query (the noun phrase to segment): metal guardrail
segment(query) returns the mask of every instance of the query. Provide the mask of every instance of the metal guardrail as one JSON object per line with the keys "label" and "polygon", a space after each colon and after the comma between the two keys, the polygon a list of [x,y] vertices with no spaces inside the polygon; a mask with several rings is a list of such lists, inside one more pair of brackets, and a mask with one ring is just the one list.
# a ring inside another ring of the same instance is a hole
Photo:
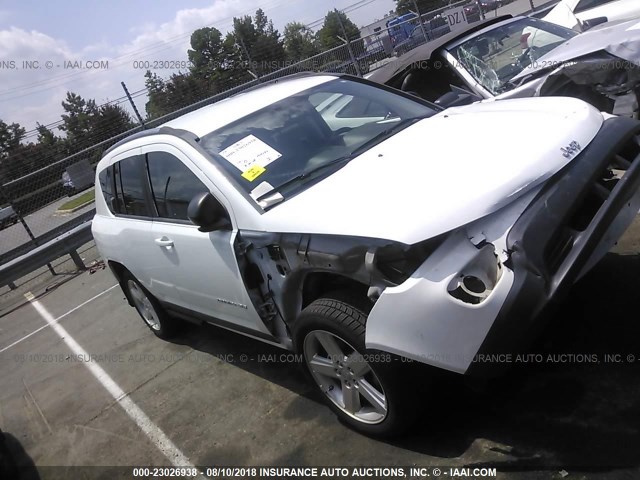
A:
{"label": "metal guardrail", "polygon": [[8,286],[12,289],[16,288],[14,281],[27,275],[35,270],[64,255],[69,254],[77,267],[81,270],[87,269],[77,251],[78,248],[92,240],[91,221],[88,221],[33,249],[27,253],[0,266],[0,287]]}
{"label": "metal guardrail", "polygon": [[47,232],[41,235],[36,237],[32,240],[4,253],[0,254],[0,265],[10,262],[10,261],[23,255],[29,251],[42,245],[57,237],[79,225],[92,219],[95,213],[95,208],[94,208],[82,214],[81,214],[74,218],[53,228]]}

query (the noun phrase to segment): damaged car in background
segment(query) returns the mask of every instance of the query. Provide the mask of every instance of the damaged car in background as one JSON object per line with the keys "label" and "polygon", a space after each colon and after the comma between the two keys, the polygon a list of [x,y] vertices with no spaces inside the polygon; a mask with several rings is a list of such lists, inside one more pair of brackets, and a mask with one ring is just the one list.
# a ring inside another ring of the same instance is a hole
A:
{"label": "damaged car in background", "polygon": [[[124,139],[106,152],[96,169],[96,213],[91,227],[96,244],[127,298],[153,333],[165,339],[177,333],[182,320],[213,324],[302,355],[309,378],[319,393],[343,422],[370,436],[400,432],[425,406],[421,390],[428,387],[439,369],[462,375],[487,377],[498,374],[505,364],[480,360],[526,348],[542,325],[548,304],[555,303],[608,252],[633,220],[640,207],[640,121],[605,116],[583,101],[569,98],[522,99],[442,109],[416,97],[382,85],[346,75],[309,74],[265,84]],[[485,141],[501,131],[502,143]]]}
{"label": "damaged car in background", "polygon": [[449,35],[418,48],[377,70],[367,77],[371,80],[386,84],[445,106],[457,106],[481,100],[518,98],[540,96],[566,96],[579,98],[592,104],[601,111],[638,119],[638,95],[640,91],[640,20],[602,24],[582,33],[535,18],[506,16],[470,26],[466,30]]}
{"label": "damaged car in background", "polygon": [[578,31],[586,31],[589,27],[599,23],[610,22],[622,20],[628,20],[640,18],[640,2],[637,0],[560,0],[542,19]]}

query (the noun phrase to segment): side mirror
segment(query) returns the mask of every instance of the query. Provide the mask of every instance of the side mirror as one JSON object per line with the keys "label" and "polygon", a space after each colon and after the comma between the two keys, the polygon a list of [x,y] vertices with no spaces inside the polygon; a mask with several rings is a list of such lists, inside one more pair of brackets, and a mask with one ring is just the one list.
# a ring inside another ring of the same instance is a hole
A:
{"label": "side mirror", "polygon": [[598,25],[608,22],[608,18],[603,16],[585,20],[582,24],[581,27],[582,27],[582,31],[585,31],[590,29]]}
{"label": "side mirror", "polygon": [[457,87],[452,86],[452,91],[446,93],[433,102],[442,107],[447,108],[451,107],[469,105],[483,99],[477,95],[471,93]]}
{"label": "side mirror", "polygon": [[196,195],[190,202],[188,206],[187,214],[192,223],[200,227],[198,230],[202,232],[209,232],[217,230],[224,230],[229,228],[231,223],[225,209],[215,197],[209,192],[204,192]]}

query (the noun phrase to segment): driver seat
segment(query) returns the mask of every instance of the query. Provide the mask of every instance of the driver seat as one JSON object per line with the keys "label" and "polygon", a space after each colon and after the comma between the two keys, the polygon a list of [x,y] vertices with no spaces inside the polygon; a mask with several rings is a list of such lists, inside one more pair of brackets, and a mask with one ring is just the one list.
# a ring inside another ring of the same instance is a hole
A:
{"label": "driver seat", "polygon": [[401,86],[400,90],[415,96],[422,98],[418,92],[419,86],[420,81],[418,73],[412,71],[407,74],[404,79]]}

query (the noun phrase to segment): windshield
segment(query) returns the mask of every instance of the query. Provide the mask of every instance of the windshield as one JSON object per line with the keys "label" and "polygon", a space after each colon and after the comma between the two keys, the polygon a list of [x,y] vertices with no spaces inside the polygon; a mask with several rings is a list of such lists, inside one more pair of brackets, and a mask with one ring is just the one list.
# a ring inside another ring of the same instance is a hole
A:
{"label": "windshield", "polygon": [[537,69],[544,66],[544,61],[538,61],[542,57],[578,33],[569,29],[534,18],[524,18],[509,23],[500,25],[489,31],[484,31],[465,41],[449,49],[460,65],[472,75],[476,81],[491,93],[496,95],[516,87],[510,81],[518,75],[528,70],[532,72]]}
{"label": "windshield", "polygon": [[375,86],[352,80],[340,78],[326,82],[268,106],[201,138],[201,145],[234,181],[237,187],[257,201],[271,191],[278,191],[284,199],[307,188],[313,180],[317,181],[332,173],[356,156],[418,119],[432,115],[436,111],[423,103]]}

